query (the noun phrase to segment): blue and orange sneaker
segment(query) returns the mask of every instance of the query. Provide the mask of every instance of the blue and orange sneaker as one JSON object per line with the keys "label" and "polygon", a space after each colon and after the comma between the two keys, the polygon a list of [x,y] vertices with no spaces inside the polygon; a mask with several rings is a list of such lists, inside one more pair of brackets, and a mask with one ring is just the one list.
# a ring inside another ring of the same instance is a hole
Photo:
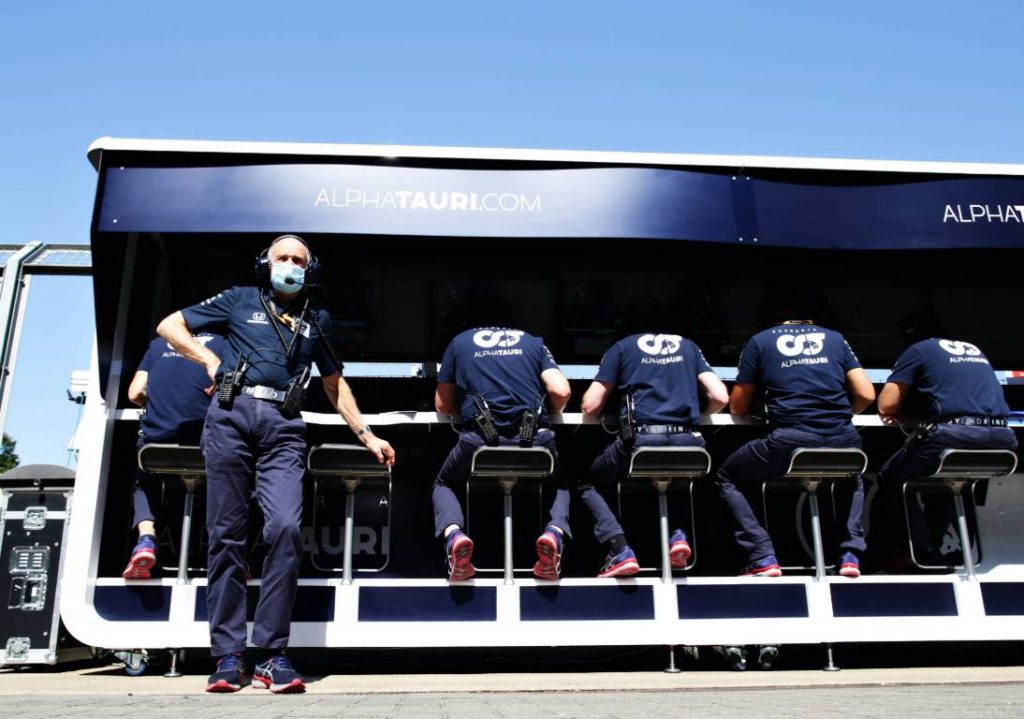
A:
{"label": "blue and orange sneaker", "polygon": [[597,577],[601,578],[636,575],[639,571],[639,566],[635,554],[631,548],[627,546],[616,554],[609,553]]}
{"label": "blue and orange sneaker", "polygon": [[534,566],[532,571],[535,577],[546,580],[558,580],[560,573],[560,559],[563,542],[562,533],[553,527],[547,527],[536,541],[536,550],[538,559]]}
{"label": "blue and orange sneaker", "polygon": [[471,579],[477,571],[471,562],[474,547],[473,541],[461,529],[455,529],[448,537],[446,541],[446,550],[449,581],[462,581]]}
{"label": "blue and orange sneaker", "polygon": [[778,577],[782,576],[782,571],[777,559],[774,555],[769,555],[748,565],[740,576]]}
{"label": "blue and orange sneaker", "polygon": [[673,569],[685,570],[692,554],[692,551],[687,539],[686,535],[681,529],[676,529],[669,538],[669,550],[670,564]]}
{"label": "blue and orange sneaker", "polygon": [[155,536],[148,534],[142,534],[135,546],[128,564],[122,575],[124,579],[150,579],[151,571],[156,563],[156,554],[157,546]]}
{"label": "blue and orange sneaker", "polygon": [[205,691],[213,693],[228,693],[237,692],[250,681],[244,659],[241,653],[223,655],[218,659],[217,666],[214,673],[210,675]]}
{"label": "blue and orange sneaker", "polygon": [[859,557],[852,552],[844,552],[839,559],[837,573],[841,576],[851,578],[857,578],[861,576]]}
{"label": "blue and orange sneaker", "polygon": [[305,686],[303,678],[292,666],[287,656],[283,654],[278,654],[256,665],[253,677],[254,687],[262,686],[269,689],[273,693],[305,693]]}

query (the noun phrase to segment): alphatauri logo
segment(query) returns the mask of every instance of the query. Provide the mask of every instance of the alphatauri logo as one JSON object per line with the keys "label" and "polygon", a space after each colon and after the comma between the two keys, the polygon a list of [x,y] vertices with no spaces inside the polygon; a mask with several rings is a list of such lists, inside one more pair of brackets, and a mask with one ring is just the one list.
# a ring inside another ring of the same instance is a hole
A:
{"label": "alphatauri logo", "polygon": [[954,356],[979,356],[982,354],[980,349],[975,345],[971,343],[958,341],[946,340],[939,340],[939,346],[944,350]]}
{"label": "alphatauri logo", "polygon": [[522,330],[480,330],[474,334],[473,341],[477,346],[487,349],[498,347],[511,347],[517,345],[524,333]]}
{"label": "alphatauri logo", "polygon": [[674,354],[679,351],[682,339],[681,335],[667,334],[644,334],[637,339],[637,344],[640,350],[650,355],[665,355]]}
{"label": "alphatauri logo", "polygon": [[825,333],[815,332],[814,333],[792,334],[783,334],[778,337],[776,342],[779,352],[788,357],[795,357],[799,355],[811,356],[819,354],[823,349],[824,345]]}
{"label": "alphatauri logo", "polygon": [[968,224],[977,222],[1009,224],[1019,224],[1024,223],[1024,204],[1009,205],[970,204],[966,205],[956,204],[946,204],[943,214],[943,223],[953,222],[959,224],[963,223]]}

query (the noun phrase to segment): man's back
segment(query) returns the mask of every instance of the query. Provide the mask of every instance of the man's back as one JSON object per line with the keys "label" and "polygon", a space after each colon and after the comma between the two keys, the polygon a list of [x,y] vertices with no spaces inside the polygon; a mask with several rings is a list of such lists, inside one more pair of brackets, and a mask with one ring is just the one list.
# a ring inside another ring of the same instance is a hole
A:
{"label": "man's back", "polygon": [[1009,412],[1002,389],[988,360],[976,345],[963,341],[933,338],[916,343],[900,356],[888,381],[910,385],[923,402],[922,412],[925,419],[934,420],[959,416],[1006,417]]}
{"label": "man's back", "polygon": [[631,335],[617,342],[607,351],[602,359],[595,381],[615,384],[621,393],[630,393],[633,397],[637,422],[653,424],[698,424],[700,414],[697,376],[702,373],[712,371],[696,344],[680,335],[647,333]]}
{"label": "man's back", "polygon": [[525,410],[535,411],[541,406],[544,393],[541,373],[548,369],[557,369],[557,365],[541,339],[518,329],[489,327],[467,330],[456,336],[445,351],[437,381],[457,385],[464,393],[459,413],[464,417],[471,417],[477,413],[474,396],[485,400],[499,426],[514,424]]}
{"label": "man's back", "polygon": [[[163,339],[158,337],[152,341],[138,369],[147,373],[146,384],[146,410],[141,421],[143,436],[147,442],[168,441],[180,441],[183,435],[194,435],[196,440],[211,399],[202,391],[211,383],[205,369],[179,354]],[[203,334],[195,338],[220,356],[224,350],[223,340],[215,335]]]}
{"label": "man's back", "polygon": [[743,348],[736,383],[759,385],[764,391],[769,415],[773,423],[781,427],[798,427],[826,434],[843,432],[850,427],[852,410],[847,390],[846,376],[848,372],[861,366],[855,355],[842,335],[836,331],[805,322],[776,325],[753,336]]}

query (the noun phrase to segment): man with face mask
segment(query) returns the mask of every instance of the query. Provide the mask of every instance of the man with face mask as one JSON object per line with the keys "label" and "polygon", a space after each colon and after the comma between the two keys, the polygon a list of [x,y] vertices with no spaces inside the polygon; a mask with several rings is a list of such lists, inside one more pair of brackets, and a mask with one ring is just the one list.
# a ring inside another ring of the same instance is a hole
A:
{"label": "man with face mask", "polygon": [[[363,420],[332,347],[330,315],[324,310],[312,307],[305,286],[314,282],[318,268],[307,244],[296,235],[284,235],[274,240],[257,262],[260,287],[234,287],[165,318],[156,329],[180,354],[205,367],[212,383],[207,393],[222,385],[208,411],[201,441],[207,472],[207,523],[209,542],[207,603],[212,653],[219,662],[205,689],[212,692],[235,692],[247,683],[245,554],[248,506],[253,489],[265,517],[263,538],[267,550],[251,642],[259,653],[253,679],[276,693],[304,692],[304,682],[285,656],[301,555],[300,530],[306,430],[294,397],[308,381],[310,365],[317,362],[326,395],[356,436],[382,463],[393,464],[395,456],[390,443],[375,436]],[[205,329],[222,332],[228,342],[223,361],[192,338],[192,333]]]}

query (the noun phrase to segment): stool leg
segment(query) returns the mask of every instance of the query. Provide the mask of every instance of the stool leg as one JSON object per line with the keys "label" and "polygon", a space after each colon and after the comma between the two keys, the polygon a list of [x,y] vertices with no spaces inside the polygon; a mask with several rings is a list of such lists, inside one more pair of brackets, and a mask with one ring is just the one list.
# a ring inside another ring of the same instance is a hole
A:
{"label": "stool leg", "polygon": [[191,529],[194,500],[194,485],[191,483],[187,483],[184,504],[180,549],[179,563],[176,582],[178,584],[188,584],[188,560]]}
{"label": "stool leg", "polygon": [[343,556],[343,574],[342,583],[347,585],[352,583],[353,568],[353,543],[355,488],[351,482],[346,481],[346,488],[347,492],[346,496]]}
{"label": "stool leg", "polygon": [[969,537],[964,505],[961,492],[957,492],[954,496],[954,501],[958,527],[961,549],[965,571],[968,579],[972,580],[976,578],[973,561],[973,555]]}
{"label": "stool leg", "polygon": [[513,547],[512,538],[513,534],[512,527],[512,504],[511,487],[506,484],[503,488],[504,520],[504,584],[513,584]]}
{"label": "stool leg", "polygon": [[816,492],[817,486],[815,485],[814,489],[808,493],[809,499],[811,518],[811,524],[815,565],[815,581],[819,581],[825,577],[825,571],[819,512],[817,496]]}
{"label": "stool leg", "polygon": [[661,540],[662,568],[662,579],[663,583],[672,583],[672,574],[668,544],[669,540],[667,497],[664,488],[659,487],[658,503],[659,507],[659,520]]}

